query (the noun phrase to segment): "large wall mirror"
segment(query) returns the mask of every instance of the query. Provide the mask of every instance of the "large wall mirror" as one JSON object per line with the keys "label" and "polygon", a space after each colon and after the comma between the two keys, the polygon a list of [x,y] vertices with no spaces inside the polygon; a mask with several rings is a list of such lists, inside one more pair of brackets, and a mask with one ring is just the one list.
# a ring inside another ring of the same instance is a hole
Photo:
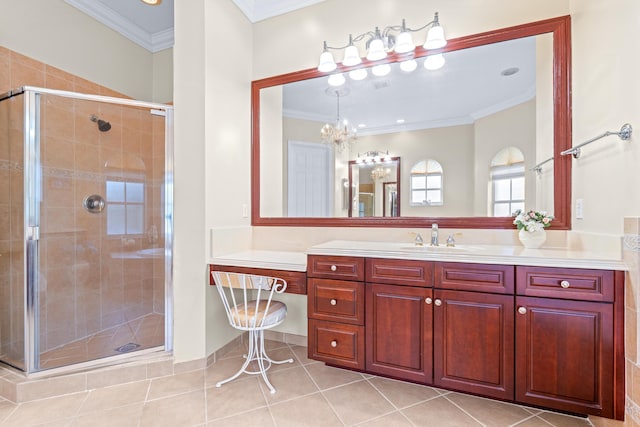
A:
{"label": "large wall mirror", "polygon": [[[387,75],[373,75],[370,61],[355,67],[340,67],[333,73],[347,76],[342,84],[335,87],[328,82],[328,75],[311,69],[252,82],[252,224],[258,226],[327,226],[428,227],[435,221],[442,227],[463,228],[513,228],[511,213],[520,207],[551,211],[556,218],[553,229],[570,229],[571,157],[558,154],[571,146],[570,51],[570,17],[566,16],[449,40],[445,48],[430,52],[418,47],[410,56],[389,54]],[[353,142],[341,145],[321,142],[321,127],[348,118],[358,135]],[[442,52],[445,65],[434,70],[422,66],[424,59]],[[359,81],[348,77],[350,71],[367,69],[367,76]],[[419,63],[417,69],[410,70],[405,61],[414,59]],[[398,159],[391,167],[380,159]]]}

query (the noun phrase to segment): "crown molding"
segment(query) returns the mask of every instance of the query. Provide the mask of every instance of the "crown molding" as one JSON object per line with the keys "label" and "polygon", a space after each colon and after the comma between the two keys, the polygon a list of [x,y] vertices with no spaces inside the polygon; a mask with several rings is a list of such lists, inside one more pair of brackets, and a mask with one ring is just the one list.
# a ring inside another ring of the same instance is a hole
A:
{"label": "crown molding", "polygon": [[88,15],[137,44],[149,51],[153,53],[169,48],[173,46],[174,34],[173,28],[156,33],[149,33],[130,20],[114,11],[100,2],[85,0],[63,0],[68,4]]}

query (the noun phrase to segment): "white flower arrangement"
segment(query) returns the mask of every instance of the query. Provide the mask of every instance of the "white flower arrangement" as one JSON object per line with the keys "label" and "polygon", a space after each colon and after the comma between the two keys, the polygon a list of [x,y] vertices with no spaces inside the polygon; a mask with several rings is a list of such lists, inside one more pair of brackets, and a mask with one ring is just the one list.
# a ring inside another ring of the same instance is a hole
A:
{"label": "white flower arrangement", "polygon": [[514,214],[515,218],[513,222],[516,226],[518,230],[524,230],[529,232],[533,232],[541,230],[550,226],[551,222],[554,218],[553,216],[544,211],[538,211],[532,210],[525,212],[519,209]]}

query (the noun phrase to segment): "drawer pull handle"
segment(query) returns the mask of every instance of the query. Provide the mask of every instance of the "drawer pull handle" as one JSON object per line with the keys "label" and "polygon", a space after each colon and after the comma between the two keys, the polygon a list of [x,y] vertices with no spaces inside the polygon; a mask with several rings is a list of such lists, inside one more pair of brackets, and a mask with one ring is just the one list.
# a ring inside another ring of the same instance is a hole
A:
{"label": "drawer pull handle", "polygon": [[570,282],[566,280],[562,280],[564,281],[561,281],[560,286],[565,289],[569,288],[570,286]]}
{"label": "drawer pull handle", "polygon": [[331,299],[330,302],[331,305],[333,306],[337,305],[337,300],[335,299]]}
{"label": "drawer pull handle", "polygon": [[442,305],[442,301],[440,299],[436,299],[434,303],[436,306],[440,306]]}
{"label": "drawer pull handle", "polygon": [[331,265],[330,269],[334,272],[337,271],[337,266],[335,265]]}
{"label": "drawer pull handle", "polygon": [[330,347],[336,348],[338,344],[336,340],[332,340],[334,341],[331,341],[330,345],[332,346]]}
{"label": "drawer pull handle", "polygon": [[521,314],[525,314],[527,313],[527,309],[524,307],[519,307],[518,309],[518,313]]}
{"label": "drawer pull handle", "polygon": [[425,300],[425,303],[429,305],[432,304],[433,301],[432,298],[427,297]]}

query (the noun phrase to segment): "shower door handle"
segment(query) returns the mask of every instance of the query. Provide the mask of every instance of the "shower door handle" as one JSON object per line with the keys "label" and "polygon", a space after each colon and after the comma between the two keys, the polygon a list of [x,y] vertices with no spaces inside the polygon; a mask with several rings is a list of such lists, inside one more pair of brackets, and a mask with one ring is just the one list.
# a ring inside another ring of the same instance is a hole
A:
{"label": "shower door handle", "polygon": [[106,203],[103,197],[97,194],[93,194],[85,197],[83,201],[83,205],[86,210],[91,213],[101,213],[104,208]]}
{"label": "shower door handle", "polygon": [[36,241],[40,239],[39,226],[30,226],[26,228],[26,234],[27,240],[32,241]]}

